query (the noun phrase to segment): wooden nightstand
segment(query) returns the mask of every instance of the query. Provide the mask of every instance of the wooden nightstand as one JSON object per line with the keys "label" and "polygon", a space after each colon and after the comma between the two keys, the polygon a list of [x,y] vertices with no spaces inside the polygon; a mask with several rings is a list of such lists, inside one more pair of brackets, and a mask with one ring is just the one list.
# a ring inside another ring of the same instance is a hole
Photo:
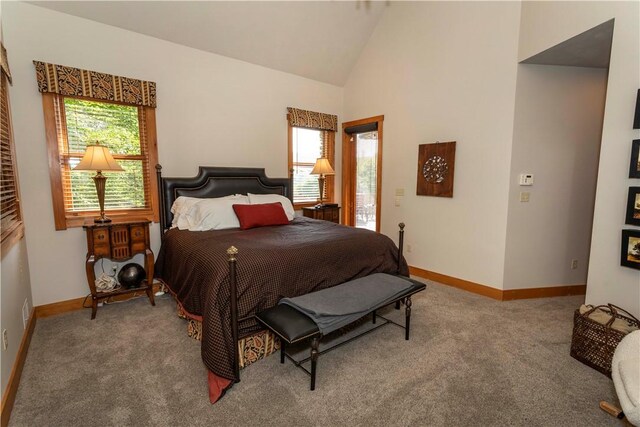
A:
{"label": "wooden nightstand", "polygon": [[302,210],[305,217],[322,220],[330,221],[339,224],[340,222],[339,214],[340,208],[339,206],[324,206],[322,207],[303,207]]}
{"label": "wooden nightstand", "polygon": [[[91,319],[95,319],[99,301],[115,296],[129,294],[141,291],[145,291],[152,305],[155,305],[152,287],[154,268],[154,254],[150,248],[149,227],[149,221],[135,222],[112,224],[96,224],[84,226],[87,237],[86,275],[92,298],[92,314]],[[112,291],[97,291],[95,284],[95,273],[94,264],[100,259],[105,258],[119,262],[128,260],[137,254],[145,254],[145,260],[144,267],[147,279],[137,288],[122,288]]]}

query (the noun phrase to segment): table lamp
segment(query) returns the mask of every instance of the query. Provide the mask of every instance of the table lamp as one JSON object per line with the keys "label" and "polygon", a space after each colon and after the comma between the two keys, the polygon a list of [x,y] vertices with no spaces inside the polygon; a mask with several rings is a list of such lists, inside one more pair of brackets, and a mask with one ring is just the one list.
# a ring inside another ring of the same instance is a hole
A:
{"label": "table lamp", "polygon": [[123,169],[114,159],[106,146],[101,146],[97,140],[96,143],[88,145],[85,153],[79,164],[74,167],[73,170],[86,171],[98,171],[93,178],[96,188],[100,210],[100,216],[94,219],[94,223],[108,223],[112,220],[105,216],[104,208],[105,186],[107,178],[102,173],[102,171],[123,171]]}
{"label": "table lamp", "polygon": [[318,180],[319,186],[320,202],[318,206],[323,206],[323,194],[325,179],[325,175],[333,175],[335,174],[334,170],[331,166],[327,158],[318,158],[310,174],[319,175]]}

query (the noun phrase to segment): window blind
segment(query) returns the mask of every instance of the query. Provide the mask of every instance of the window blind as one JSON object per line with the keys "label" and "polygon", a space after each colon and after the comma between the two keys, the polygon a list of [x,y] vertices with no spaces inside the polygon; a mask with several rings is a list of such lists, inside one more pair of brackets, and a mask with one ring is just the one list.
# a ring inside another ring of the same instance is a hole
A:
{"label": "window blind", "polygon": [[293,129],[293,162],[292,166],[293,170],[293,197],[294,203],[315,203],[319,198],[318,177],[310,174],[318,157],[322,157],[324,153],[324,143],[323,132],[319,130],[295,127]]}
{"label": "window blind", "polygon": [[108,177],[105,194],[105,210],[130,209],[147,209],[151,207],[149,172],[149,162],[145,110],[139,107],[66,97],[58,97],[56,104],[56,123],[58,138],[63,189],[64,206],[66,212],[77,212],[98,210],[99,206],[92,173],[72,170],[80,161],[88,144],[98,142],[108,147],[114,158],[123,168],[124,172],[105,172],[104,176]]}
{"label": "window blind", "polygon": [[15,229],[20,226],[22,222],[18,192],[18,187],[14,152],[12,142],[11,126],[8,97],[8,77],[4,72],[0,72],[0,152],[1,156],[0,189],[0,217],[1,241],[3,241],[12,234]]}

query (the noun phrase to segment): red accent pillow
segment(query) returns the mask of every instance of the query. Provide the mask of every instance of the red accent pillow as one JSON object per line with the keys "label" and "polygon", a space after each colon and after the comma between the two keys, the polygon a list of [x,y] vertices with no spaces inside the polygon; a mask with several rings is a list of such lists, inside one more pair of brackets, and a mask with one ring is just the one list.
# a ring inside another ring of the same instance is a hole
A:
{"label": "red accent pillow", "polygon": [[279,201],[274,203],[256,204],[233,204],[232,206],[237,216],[242,230],[264,226],[279,225],[283,225],[290,224],[282,205]]}

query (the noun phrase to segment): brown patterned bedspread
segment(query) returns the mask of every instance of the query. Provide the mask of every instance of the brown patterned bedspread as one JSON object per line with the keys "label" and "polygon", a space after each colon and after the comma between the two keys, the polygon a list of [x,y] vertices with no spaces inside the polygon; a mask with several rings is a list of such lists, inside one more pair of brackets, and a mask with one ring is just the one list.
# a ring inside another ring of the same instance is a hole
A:
{"label": "brown patterned bedspread", "polygon": [[[199,232],[184,231],[172,229],[165,233],[155,267],[155,275],[167,284],[187,311],[203,317],[202,358],[208,369],[222,378],[233,379],[233,346],[230,323],[228,264],[226,250],[232,245],[238,248],[237,263],[237,285],[239,318],[252,315],[259,311],[274,306],[282,297],[294,297],[336,285],[349,280],[378,272],[395,273],[398,267],[398,251],[393,241],[386,236],[369,231],[297,216],[289,225],[264,227],[241,231],[237,229]],[[260,329],[253,318],[239,324],[241,338]],[[401,274],[408,275],[408,266],[403,258]]]}

